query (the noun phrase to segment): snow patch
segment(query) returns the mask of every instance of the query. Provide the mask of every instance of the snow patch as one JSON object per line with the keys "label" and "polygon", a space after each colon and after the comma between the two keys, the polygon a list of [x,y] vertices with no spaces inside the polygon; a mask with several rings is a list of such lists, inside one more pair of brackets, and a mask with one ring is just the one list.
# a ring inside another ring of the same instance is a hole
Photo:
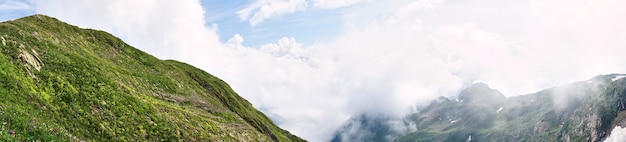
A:
{"label": "snow patch", "polygon": [[503,107],[501,107],[495,112],[497,113],[501,112],[503,109]]}
{"label": "snow patch", "polygon": [[611,80],[614,81],[615,81],[620,79],[626,77],[626,75],[620,75],[616,76],[616,77]]}
{"label": "snow patch", "polygon": [[459,100],[458,98],[454,100],[457,102],[462,103],[463,103],[464,100]]}
{"label": "snow patch", "polygon": [[450,123],[453,124],[461,120],[461,118],[459,118],[459,119],[451,121]]}

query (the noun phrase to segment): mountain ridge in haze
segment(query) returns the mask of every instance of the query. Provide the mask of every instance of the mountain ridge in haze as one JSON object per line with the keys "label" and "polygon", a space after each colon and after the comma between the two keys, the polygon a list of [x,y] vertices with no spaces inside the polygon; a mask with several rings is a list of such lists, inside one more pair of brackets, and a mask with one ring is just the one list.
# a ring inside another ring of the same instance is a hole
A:
{"label": "mountain ridge in haze", "polygon": [[[545,89],[536,93],[506,98],[498,91],[482,83],[477,83],[463,90],[456,99],[442,97],[416,112],[399,119],[358,117],[349,121],[341,130],[337,131],[333,141],[350,141],[354,140],[365,141],[375,140],[394,141],[601,141],[607,138],[613,129],[618,126],[622,127],[626,125],[626,75],[622,74],[597,75],[589,80],[576,82],[561,86]],[[403,131],[387,131],[397,129],[398,125],[385,125],[399,123],[408,128]],[[351,132],[367,132],[372,134],[364,138]]]}
{"label": "mountain ridge in haze", "polygon": [[188,64],[172,60],[160,60],[129,45],[108,33],[101,31],[79,28],[44,15],[35,15],[0,23],[0,99],[0,140],[5,141],[181,141],[305,141],[278,127],[266,116],[255,108],[246,100],[238,95],[222,80]]}

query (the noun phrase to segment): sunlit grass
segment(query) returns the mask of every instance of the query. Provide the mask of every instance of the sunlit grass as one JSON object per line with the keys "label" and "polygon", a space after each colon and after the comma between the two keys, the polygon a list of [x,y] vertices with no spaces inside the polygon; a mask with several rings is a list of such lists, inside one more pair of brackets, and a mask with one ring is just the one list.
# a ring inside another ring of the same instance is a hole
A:
{"label": "sunlit grass", "polygon": [[[163,61],[134,48],[111,35],[101,31],[81,29],[42,15],[36,15],[0,24],[0,36],[4,39],[0,56],[0,119],[1,123],[0,140],[9,141],[51,141],[56,140],[67,141],[90,140],[101,141],[105,140],[122,141],[209,141],[214,140],[237,141],[245,140],[262,141],[276,140],[281,141],[302,140],[275,126],[272,121],[239,96],[223,81],[205,72],[187,64],[175,61]],[[41,60],[42,65],[40,70],[36,70],[30,65],[33,61],[23,60],[23,50]]]}

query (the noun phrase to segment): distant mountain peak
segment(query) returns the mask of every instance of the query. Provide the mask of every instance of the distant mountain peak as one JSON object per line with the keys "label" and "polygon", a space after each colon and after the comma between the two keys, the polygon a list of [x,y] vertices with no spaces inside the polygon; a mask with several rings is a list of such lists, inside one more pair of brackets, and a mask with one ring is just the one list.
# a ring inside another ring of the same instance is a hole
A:
{"label": "distant mountain peak", "polygon": [[460,93],[457,101],[450,101],[446,98],[441,98],[416,112],[408,115],[401,120],[407,127],[415,129],[406,133],[390,134],[385,130],[398,127],[394,125],[387,128],[380,128],[378,124],[382,124],[390,122],[377,122],[359,123],[361,128],[366,129],[379,137],[385,137],[392,136],[393,141],[467,141],[470,136],[472,141],[602,141],[610,137],[623,137],[622,133],[613,133],[615,127],[626,125],[626,83],[625,74],[610,74],[596,76],[586,81],[575,82],[562,86],[548,88],[535,93],[506,98],[497,90],[490,88],[486,83],[476,83],[469,86]]}
{"label": "distant mountain peak", "polygon": [[458,99],[461,100],[468,102],[482,103],[487,102],[501,102],[505,100],[507,98],[499,91],[491,88],[486,84],[482,82],[478,82],[473,84],[469,87],[465,89],[459,94]]}

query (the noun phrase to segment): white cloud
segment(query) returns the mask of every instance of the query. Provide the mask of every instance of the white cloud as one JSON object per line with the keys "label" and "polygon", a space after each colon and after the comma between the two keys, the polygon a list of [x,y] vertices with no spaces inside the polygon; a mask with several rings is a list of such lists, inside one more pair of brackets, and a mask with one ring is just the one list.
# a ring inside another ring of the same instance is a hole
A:
{"label": "white cloud", "polygon": [[358,3],[363,1],[365,0],[312,0],[314,4],[315,7],[325,9],[331,9],[343,7],[350,6]]}
{"label": "white cloud", "polygon": [[365,0],[256,0],[237,12],[240,19],[248,21],[250,25],[255,26],[262,23],[266,20],[274,18],[278,18],[286,14],[291,14],[300,11],[304,11],[311,7],[307,4],[312,2],[315,8],[328,9],[332,9],[350,6],[359,3]]}
{"label": "white cloud", "polygon": [[274,43],[263,45],[260,50],[270,53],[275,56],[278,57],[284,57],[286,56],[292,58],[298,58],[300,55],[303,49],[301,44],[297,43],[295,39],[293,38],[281,38],[278,42],[278,44],[272,44]]}
{"label": "white cloud", "polygon": [[619,126],[616,126],[611,132],[610,136],[603,141],[604,142],[625,142],[626,140],[626,128],[623,128]]}
{"label": "white cloud", "polygon": [[[623,53],[624,29],[623,16],[617,14],[623,4],[585,7],[597,12],[578,20],[578,7],[549,7],[545,9],[539,9],[543,5],[522,5],[502,4],[509,7],[485,7],[497,9],[515,9],[509,13],[498,13],[470,15],[463,21],[446,21],[446,17],[435,17],[444,20],[434,21],[426,21],[429,14],[438,15],[455,4],[436,2],[424,10],[408,11],[400,6],[397,11],[391,10],[392,15],[346,32],[333,42],[304,48],[306,53],[317,51],[310,58],[316,60],[317,68],[312,68],[305,66],[279,65],[271,68],[301,68],[300,72],[276,72],[280,74],[291,74],[298,76],[295,80],[306,82],[314,80],[322,84],[334,84],[330,86],[317,85],[318,92],[332,92],[332,96],[316,93],[311,94],[304,90],[311,83],[285,83],[294,86],[277,89],[297,97],[283,101],[290,102],[298,102],[296,106],[304,104],[316,106],[317,110],[329,110],[327,104],[333,104],[333,112],[306,115],[313,119],[295,119],[300,115],[291,113],[294,107],[272,100],[257,102],[263,106],[272,106],[281,118],[283,126],[312,140],[326,140],[330,137],[324,132],[313,133],[307,130],[315,129],[325,125],[310,125],[314,124],[325,124],[335,116],[354,116],[360,113],[380,113],[386,115],[397,116],[411,111],[412,106],[425,104],[438,96],[452,96],[467,83],[480,80],[510,96],[532,93],[541,89],[588,78],[594,75],[626,71],[625,61],[620,60],[619,53]],[[525,15],[522,20],[529,23],[509,23],[484,17],[505,17],[508,15]],[[517,25],[516,29],[485,27],[485,25]],[[454,10],[458,13],[470,13],[475,10],[473,6]],[[563,12],[555,15],[545,15],[550,11]],[[342,100],[331,103],[317,100]],[[407,1],[407,7],[416,6]],[[512,36],[508,32],[520,34]],[[320,71],[328,71],[320,76]],[[592,18],[596,16],[607,19]],[[337,127],[335,124],[327,127]],[[268,80],[276,79],[271,76]],[[531,2],[537,4],[541,2]]]}
{"label": "white cloud", "polygon": [[[333,132],[352,116],[370,113],[391,116],[401,116],[439,96],[453,96],[464,86],[477,80],[481,80],[509,96],[530,93],[539,89],[588,78],[594,75],[615,72],[626,72],[626,62],[621,56],[626,50],[626,16],[625,1],[559,1],[553,0],[511,1],[458,1],[424,0],[418,1],[400,0],[380,2],[366,1],[361,6],[345,10],[345,23],[362,22],[359,26],[351,26],[331,42],[308,46],[299,44],[295,38],[286,37],[258,48],[242,46],[245,37],[235,35],[225,43],[219,43],[216,33],[217,26],[205,27],[202,7],[197,0],[176,1],[142,0],[133,1],[115,0],[90,1],[64,0],[55,1],[33,0],[37,11],[80,26],[105,30],[120,36],[132,45],[159,57],[178,59],[199,67],[225,80],[240,94],[273,118],[282,127],[311,141],[326,141],[332,138]],[[237,13],[254,26],[268,19],[307,9],[307,0],[257,0]],[[346,6],[352,4],[349,0],[344,3],[328,4],[317,8]],[[359,19],[372,13],[380,17],[363,20]],[[373,11],[375,5],[383,8]]]}
{"label": "white cloud", "polygon": [[294,13],[294,12],[304,10],[307,4],[305,0],[258,0],[243,9],[237,12],[237,13],[242,20],[249,20],[250,25],[255,26],[268,19],[279,17],[285,14]]}
{"label": "white cloud", "polygon": [[6,0],[1,2],[0,3],[0,11],[8,11],[25,10],[29,10],[33,8],[30,5],[23,1],[17,0]]}
{"label": "white cloud", "polygon": [[413,2],[404,7],[401,8],[397,11],[400,12],[398,15],[402,15],[411,13],[415,13],[415,11],[428,12],[432,12],[435,10],[435,6],[436,7],[444,2],[444,0],[420,0]]}

